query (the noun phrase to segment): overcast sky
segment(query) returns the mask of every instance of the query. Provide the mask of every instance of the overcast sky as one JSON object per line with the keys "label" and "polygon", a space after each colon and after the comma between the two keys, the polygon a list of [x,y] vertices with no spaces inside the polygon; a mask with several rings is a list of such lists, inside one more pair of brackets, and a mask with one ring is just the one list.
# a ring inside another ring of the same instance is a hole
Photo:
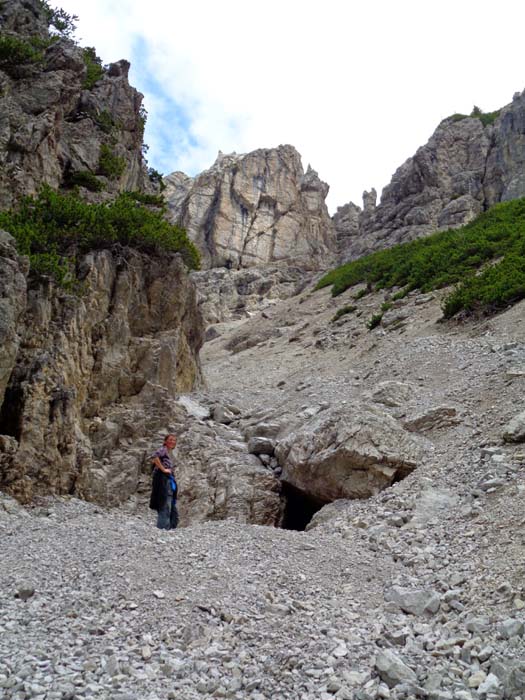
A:
{"label": "overcast sky", "polygon": [[362,191],[375,186],[379,194],[399,165],[426,142],[440,121],[454,112],[469,113],[474,104],[489,112],[510,102],[514,93],[525,89],[525,63],[523,59],[523,32],[525,12],[524,0],[426,0],[345,0],[147,0],[62,0],[58,5],[79,16],[77,37],[82,45],[94,45],[105,64],[126,57],[131,63],[130,82],[144,94],[149,117],[146,132],[150,164],[165,174],[178,170],[194,175],[212,165],[219,151],[240,153],[290,142],[301,153],[305,169],[309,163],[330,186],[328,201],[330,211],[351,200],[361,205]]}

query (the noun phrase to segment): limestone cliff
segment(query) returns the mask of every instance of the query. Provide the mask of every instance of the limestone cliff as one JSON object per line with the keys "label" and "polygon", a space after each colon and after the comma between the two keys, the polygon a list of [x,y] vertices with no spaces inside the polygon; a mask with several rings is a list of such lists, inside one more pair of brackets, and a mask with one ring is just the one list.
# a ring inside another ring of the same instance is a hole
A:
{"label": "limestone cliff", "polygon": [[[44,182],[54,188],[77,183],[87,185],[83,195],[102,197],[124,190],[152,189],[142,156],[144,114],[141,110],[142,95],[128,84],[129,62],[121,61],[107,67],[97,66],[95,53],[90,54],[67,38],[49,36],[44,7],[36,0],[5,0],[0,6],[0,32],[3,39],[12,41],[22,56],[32,51],[31,57],[23,60],[11,49],[11,55],[2,55],[0,65],[0,207],[5,208],[22,195],[35,193]],[[95,70],[88,78],[88,64]]]}
{"label": "limestone cliff", "polygon": [[[10,237],[3,232],[0,265],[0,298],[5,319],[0,365],[2,369],[0,432],[0,486],[24,501],[41,492],[72,493],[103,502],[121,502],[135,492],[144,456],[155,432],[170,425],[175,420],[168,400],[178,392],[191,390],[200,380],[199,350],[203,329],[193,286],[178,255],[161,261],[124,248],[119,252],[100,251],[89,254],[81,261],[82,295],[68,294],[50,281],[27,277],[27,264],[17,256]],[[164,275],[157,274],[162,263]]]}
{"label": "limestone cliff", "polygon": [[[0,231],[0,488],[26,502],[45,494],[69,494],[108,505],[145,503],[151,477],[148,457],[168,430],[178,433],[182,458],[176,468],[182,494],[179,505],[185,523],[220,517],[271,525],[278,523],[282,513],[279,482],[248,450],[238,431],[219,425],[219,434],[209,428],[208,421],[178,399],[202,384],[199,353],[203,340],[204,324],[196,288],[179,255],[140,252],[116,243],[108,250],[94,250],[70,262],[77,278],[72,293],[59,286],[48,275],[37,274],[15,248],[15,241],[8,232]],[[0,108],[0,209],[14,204],[21,195],[36,193],[43,184],[59,190],[79,185],[82,199],[110,201],[121,190],[155,191],[142,158],[143,113],[141,109],[142,96],[128,84],[125,60],[103,69],[92,49],[88,54],[67,38],[50,38],[45,4],[32,0],[8,0],[1,5]],[[13,51],[26,52],[26,59],[16,62]],[[239,280],[239,295],[247,285]]]}
{"label": "limestone cliff", "polygon": [[181,173],[174,173],[166,178],[166,195],[174,222],[183,226],[202,252],[205,268],[226,265],[240,268],[282,260],[292,260],[312,269],[325,266],[335,247],[335,233],[324,202],[329,188],[310,167],[304,173],[300,156],[292,146],[286,145],[273,149],[261,149],[245,155],[219,155],[213,166],[193,179]]}
{"label": "limestone cliff", "polygon": [[423,146],[396,171],[389,185],[384,188],[379,205],[375,207],[375,191],[364,193],[364,209],[357,214],[358,226],[355,211],[360,209],[351,203],[339,209],[334,217],[343,259],[350,259],[371,251],[426,235],[441,229],[452,228],[463,225],[497,202],[525,196],[525,92],[515,94],[512,102],[497,113],[468,117],[455,115],[442,121],[427,144]]}
{"label": "limestone cliff", "polygon": [[[69,493],[106,503],[120,503],[136,491],[144,459],[157,433],[168,429],[180,416],[173,406],[177,393],[193,389],[201,380],[198,352],[203,341],[203,320],[197,305],[195,288],[179,255],[146,255],[118,245],[79,256],[73,266],[78,280],[73,294],[65,291],[49,277],[34,274],[25,258],[19,255],[10,233],[0,232],[0,486],[24,501],[42,493]],[[55,189],[79,185],[83,199],[109,199],[122,190],[153,191],[142,156],[144,113],[141,109],[142,95],[128,84],[126,60],[103,68],[93,49],[85,50],[66,37],[49,34],[49,6],[37,0],[6,0],[0,6],[0,91],[0,208],[7,208],[23,195],[36,193],[44,183]]]}

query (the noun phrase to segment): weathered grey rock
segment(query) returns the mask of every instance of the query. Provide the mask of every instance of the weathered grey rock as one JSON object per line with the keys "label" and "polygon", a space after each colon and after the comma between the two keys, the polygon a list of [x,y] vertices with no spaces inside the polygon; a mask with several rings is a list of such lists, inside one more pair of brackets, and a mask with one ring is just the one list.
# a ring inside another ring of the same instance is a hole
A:
{"label": "weathered grey rock", "polygon": [[506,442],[525,442],[525,410],[517,415],[504,427],[503,438]]}
{"label": "weathered grey rock", "polygon": [[277,328],[268,327],[256,332],[241,332],[231,337],[229,341],[225,345],[226,349],[230,350],[234,354],[238,353],[266,342],[273,338],[279,338],[283,333]]}
{"label": "weathered grey rock", "polygon": [[344,254],[345,251],[352,248],[356,239],[359,235],[360,231],[360,216],[362,212],[360,207],[351,202],[343,206],[338,207],[336,212],[332,218],[336,232],[338,248]]}
{"label": "weathered grey rock", "polygon": [[440,597],[435,591],[419,589],[414,590],[397,586],[393,586],[385,592],[385,601],[392,602],[399,606],[403,611],[414,615],[433,614],[439,610],[440,604]]}
{"label": "weathered grey rock", "polygon": [[487,676],[478,687],[478,692],[481,696],[498,691],[500,686],[500,682],[498,678],[494,674],[490,673]]}
{"label": "weathered grey rock", "polygon": [[509,659],[504,662],[498,661],[491,664],[490,672],[497,677],[504,688],[504,697],[510,699],[515,698],[521,695],[525,692],[525,663],[520,660],[516,660]]}
{"label": "weathered grey rock", "polygon": [[[35,194],[44,183],[54,188],[67,183],[72,174],[87,171],[100,174],[99,162],[102,145],[109,147],[113,154],[123,159],[125,167],[121,176],[113,178],[100,177],[106,192],[96,195],[85,190],[84,195],[97,199],[124,190],[153,190],[142,155],[143,124],[140,110],[142,95],[129,85],[127,76],[129,65],[125,60],[110,65],[92,88],[85,89],[86,66],[81,48],[68,39],[61,38],[46,49],[42,61],[11,69],[6,66],[0,72],[2,95],[0,107],[0,204],[2,208],[9,206],[22,195]],[[37,35],[45,42],[49,37],[44,6],[36,0],[5,0],[0,10],[0,25],[22,39]]]}
{"label": "weathered grey rock", "polygon": [[407,681],[416,681],[417,677],[414,671],[408,666],[393,652],[389,649],[380,651],[377,655],[375,663],[375,667],[380,677],[390,688],[394,687],[400,683]]}
{"label": "weathered grey rock", "polygon": [[213,419],[218,422],[224,424],[229,424],[236,419],[236,415],[230,410],[226,407],[222,406],[216,406],[213,411]]}
{"label": "weathered grey rock", "polygon": [[275,438],[283,428],[281,423],[256,422],[255,424],[249,424],[243,428],[243,432],[245,439],[249,440],[251,438],[255,436],[259,436],[271,438]]}
{"label": "weathered grey rock", "polygon": [[461,121],[446,120],[440,124],[427,144],[419,149],[414,157],[408,159],[395,173],[390,184],[383,190],[380,204],[375,208],[370,201],[364,208],[360,223],[360,234],[350,251],[345,251],[346,256],[356,257],[372,250],[426,235],[439,229],[463,224],[481,212],[484,197],[482,184],[490,142],[490,135],[479,119],[468,118]]}
{"label": "weathered grey rock", "polygon": [[282,263],[237,270],[221,267],[192,273],[192,278],[197,287],[200,308],[207,324],[212,324],[248,316],[253,313],[271,307],[276,301],[294,296],[308,283],[311,276],[299,267]]}
{"label": "weathered grey rock", "polygon": [[391,331],[396,330],[405,326],[406,326],[410,318],[411,314],[410,310],[405,308],[392,308],[383,314],[381,321],[381,326]]}
{"label": "weathered grey rock", "polygon": [[28,262],[17,254],[14,239],[4,231],[0,231],[0,406],[3,401],[6,387],[14,364],[20,341],[18,329],[18,323],[26,304],[26,277],[28,270]]}
{"label": "weathered grey rock", "polygon": [[460,499],[453,491],[441,488],[433,488],[429,487],[424,489],[415,501],[414,513],[408,527],[421,525],[436,517],[441,519],[445,518],[452,512]]}
{"label": "weathered grey rock", "polygon": [[311,496],[327,502],[342,498],[364,498],[378,492],[393,482],[394,478],[402,478],[415,469],[422,456],[423,443],[402,429],[398,422],[378,407],[356,402],[348,405],[328,409],[307,421],[297,430],[292,432],[277,445],[276,454],[283,469],[282,479]]}
{"label": "weathered grey rock", "polygon": [[418,388],[416,385],[404,382],[394,381],[391,380],[378,383],[371,392],[371,397],[374,402],[382,404],[389,407],[400,407],[405,405],[409,399],[418,394]]}
{"label": "weathered grey rock", "polygon": [[[0,492],[0,517],[29,517],[29,514],[26,509],[22,506],[13,498],[2,492]],[[6,436],[0,436],[0,452],[6,452],[4,445],[1,443],[5,443]],[[17,445],[16,441],[12,440],[15,446]],[[12,449],[14,453],[16,448]]]}
{"label": "weathered grey rock", "polygon": [[157,275],[159,261],[132,251],[123,251],[119,257],[105,251],[88,254],[82,262],[84,293],[80,296],[70,295],[47,281],[33,286],[17,330],[21,337],[20,346],[7,388],[4,410],[10,417],[7,429],[17,431],[17,442],[6,442],[0,461],[0,482],[5,490],[22,500],[29,500],[35,492],[74,493],[103,502],[121,502],[136,490],[145,450],[140,440],[170,423],[174,412],[169,400],[178,392],[192,389],[200,380],[200,367],[197,354],[202,341],[202,321],[197,308],[194,288],[179,257],[163,258],[162,263],[166,272],[162,278]]}
{"label": "weathered grey rock", "polygon": [[403,426],[408,430],[414,432],[424,432],[451,426],[459,423],[460,419],[456,408],[452,406],[436,406],[424,410],[404,421]]}
{"label": "weathered grey rock", "polygon": [[19,599],[25,602],[35,594],[35,589],[34,585],[28,583],[24,583],[17,588],[15,596]]}
{"label": "weathered grey rock", "polygon": [[481,634],[487,631],[490,627],[490,621],[487,617],[472,618],[468,618],[466,622],[466,629],[471,632],[478,634]]}
{"label": "weathered grey rock", "polygon": [[[354,258],[374,250],[430,234],[435,231],[463,225],[497,202],[525,196],[525,177],[522,172],[525,161],[525,92],[515,94],[513,102],[504,107],[492,123],[483,124],[481,118],[453,116],[442,121],[428,142],[423,146],[395,172],[389,185],[384,188],[379,205],[375,206],[374,191],[363,195],[364,209],[359,215],[359,233],[355,234],[355,224],[349,225],[345,248],[342,252],[343,259]],[[354,211],[358,208],[351,203],[339,209]]]}
{"label": "weathered grey rock", "polygon": [[[248,453],[248,447],[238,432],[227,425],[217,423],[212,427],[210,421],[195,420],[196,407],[201,405],[184,395],[176,402],[184,407],[185,416],[177,413],[171,417],[178,423],[179,443],[176,454],[176,476],[180,491],[179,506],[181,521],[193,523],[229,518],[241,523],[251,523],[274,526],[279,525],[282,519],[281,484],[271,471],[263,467],[258,457]],[[162,434],[156,440],[161,441]]]}
{"label": "weathered grey rock", "polygon": [[524,625],[522,621],[517,619],[512,618],[508,618],[501,623],[498,628],[499,632],[504,638],[508,638],[516,636],[521,637],[524,633]]}
{"label": "weathered grey rock", "polygon": [[525,179],[524,175],[525,153],[525,91],[515,94],[511,103],[503,108],[493,127],[493,144],[487,157],[486,174],[484,180],[484,187],[487,203],[490,207],[495,203],[525,196]]}
{"label": "weathered grey rock", "polygon": [[245,155],[220,153],[214,165],[191,181],[182,174],[176,173],[166,178],[166,194],[172,220],[186,228],[189,235],[201,251],[205,267],[227,266],[236,268],[247,267],[279,260],[302,261],[303,265],[315,270],[327,262],[335,248],[335,234],[324,201],[329,189],[310,167],[303,173],[300,156],[292,146],[285,145],[274,149],[261,149]]}
{"label": "weathered grey rock", "polygon": [[260,455],[273,455],[275,448],[275,444],[273,440],[267,437],[259,436],[254,436],[249,439],[248,446],[248,451],[253,454]]}

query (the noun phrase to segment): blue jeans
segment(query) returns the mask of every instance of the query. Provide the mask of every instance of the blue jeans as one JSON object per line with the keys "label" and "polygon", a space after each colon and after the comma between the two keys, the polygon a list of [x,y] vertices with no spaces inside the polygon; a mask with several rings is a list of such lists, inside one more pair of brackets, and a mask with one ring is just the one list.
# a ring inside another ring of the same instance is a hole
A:
{"label": "blue jeans", "polygon": [[168,530],[174,529],[177,527],[179,519],[177,508],[177,503],[176,494],[169,494],[161,508],[158,511],[157,524],[157,528]]}

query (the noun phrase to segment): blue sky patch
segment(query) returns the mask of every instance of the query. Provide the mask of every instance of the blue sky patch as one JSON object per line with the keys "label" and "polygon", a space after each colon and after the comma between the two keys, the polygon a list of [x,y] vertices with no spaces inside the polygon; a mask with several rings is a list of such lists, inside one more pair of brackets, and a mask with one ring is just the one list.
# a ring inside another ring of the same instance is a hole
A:
{"label": "blue sky patch", "polygon": [[[164,174],[169,174],[178,168],[177,163],[192,149],[197,148],[199,144],[192,133],[189,111],[187,107],[173,98],[155,77],[155,71],[151,54],[148,44],[143,37],[137,37],[133,43],[131,62],[131,81],[144,95],[144,105],[148,113],[148,119],[146,125],[144,141],[150,146],[146,156],[149,166],[153,167]],[[189,175],[197,174],[189,171]]]}

